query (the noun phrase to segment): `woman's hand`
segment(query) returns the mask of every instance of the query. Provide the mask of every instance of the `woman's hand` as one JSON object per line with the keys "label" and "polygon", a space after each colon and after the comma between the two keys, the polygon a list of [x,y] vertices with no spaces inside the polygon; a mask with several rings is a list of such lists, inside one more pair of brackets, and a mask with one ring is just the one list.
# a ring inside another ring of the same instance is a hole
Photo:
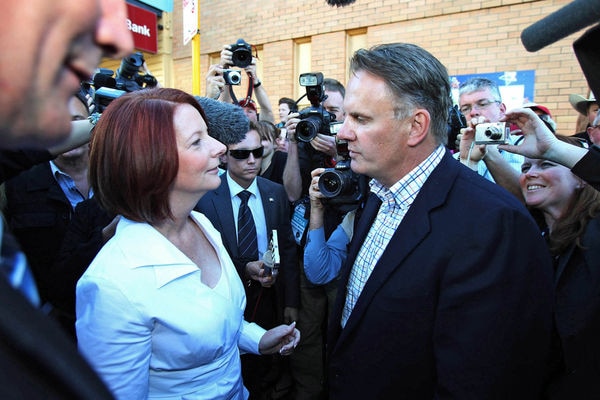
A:
{"label": "woman's hand", "polygon": [[279,353],[284,356],[291,355],[298,344],[300,340],[300,332],[295,327],[296,323],[294,322],[289,325],[280,325],[267,331],[262,337],[259,343],[259,352],[264,355]]}

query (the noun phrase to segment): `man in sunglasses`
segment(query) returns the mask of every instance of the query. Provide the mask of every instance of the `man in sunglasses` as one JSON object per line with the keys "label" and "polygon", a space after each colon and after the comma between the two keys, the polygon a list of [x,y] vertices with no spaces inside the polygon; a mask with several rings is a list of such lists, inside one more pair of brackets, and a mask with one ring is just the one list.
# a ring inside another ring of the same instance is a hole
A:
{"label": "man in sunglasses", "polygon": [[[459,85],[459,109],[467,119],[468,127],[461,130],[459,160],[490,181],[498,183],[514,194],[517,198],[522,199],[522,195],[518,182],[523,156],[498,150],[496,145],[476,145],[470,150],[475,134],[476,127],[479,123],[498,122],[503,118],[506,111],[506,106],[502,101],[499,89],[495,82],[485,78],[473,78]],[[519,137],[510,135],[508,144],[514,144]]]}
{"label": "man in sunglasses", "polygon": [[[226,154],[227,172],[221,175],[221,186],[203,196],[196,208],[207,217],[221,234],[223,242],[235,265],[240,277],[245,285],[247,301],[245,319],[259,324],[267,329],[287,321],[292,322],[297,320],[300,300],[295,240],[292,233],[288,199],[283,185],[258,176],[261,168],[263,149],[257,123],[250,121],[250,128],[242,140],[236,143],[225,143],[228,148]],[[245,385],[251,394],[251,398],[274,390],[281,370],[282,359],[278,356],[257,356],[246,354],[242,356],[242,372]],[[278,243],[279,268],[270,273],[263,260],[267,261],[269,249],[270,243]],[[251,222],[243,217],[249,209],[251,216]],[[254,227],[249,231],[244,228],[249,224]],[[246,240],[247,236],[252,236],[251,240]]]}

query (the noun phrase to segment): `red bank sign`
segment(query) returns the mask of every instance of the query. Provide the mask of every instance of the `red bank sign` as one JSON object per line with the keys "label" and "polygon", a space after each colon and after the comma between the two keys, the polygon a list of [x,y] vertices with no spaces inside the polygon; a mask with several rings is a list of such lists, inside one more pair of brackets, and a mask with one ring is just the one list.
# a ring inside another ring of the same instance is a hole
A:
{"label": "red bank sign", "polygon": [[139,7],[127,3],[128,18],[127,20],[128,28],[133,34],[135,48],[152,53],[157,53],[157,44],[158,40],[157,35],[157,18],[156,14]]}

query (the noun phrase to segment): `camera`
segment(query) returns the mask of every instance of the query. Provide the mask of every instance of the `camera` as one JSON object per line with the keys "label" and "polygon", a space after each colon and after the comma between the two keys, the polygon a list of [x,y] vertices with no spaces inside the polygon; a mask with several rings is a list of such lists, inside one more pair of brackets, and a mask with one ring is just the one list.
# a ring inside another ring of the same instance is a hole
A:
{"label": "camera", "polygon": [[230,50],[232,53],[232,61],[233,65],[240,68],[244,68],[251,64],[252,60],[252,50],[251,45],[246,42],[241,38],[235,43],[230,45]]}
{"label": "camera", "polygon": [[449,113],[447,123],[448,124],[447,129],[447,140],[446,147],[450,150],[458,150],[458,147],[456,143],[457,137],[461,130],[462,129],[467,127],[467,123],[466,118],[459,110],[458,105],[455,105],[449,108]]}
{"label": "camera", "polygon": [[116,89],[124,90],[128,92],[132,92],[147,87],[154,87],[158,84],[156,78],[148,74],[142,75],[138,74],[140,69],[143,65],[145,61],[142,52],[136,52],[122,59],[121,64],[116,74],[116,82],[117,84]]}
{"label": "camera", "polygon": [[475,144],[503,144],[507,143],[508,138],[510,134],[510,126],[504,122],[494,122],[490,123],[481,123],[476,125],[475,136]]}
{"label": "camera", "polygon": [[311,106],[304,109],[299,112],[299,118],[302,120],[297,124],[295,132],[295,140],[303,142],[310,142],[319,133],[331,135],[331,130],[330,126],[335,120],[335,115],[328,112],[321,104],[326,98],[323,85],[323,74],[319,72],[314,73],[304,73],[300,75],[299,80],[300,85],[306,87],[306,97],[310,100]]}
{"label": "camera", "polygon": [[132,92],[146,88],[155,87],[158,83],[155,77],[149,74],[140,75],[139,70],[145,61],[141,52],[137,52],[122,59],[121,65],[117,71],[115,78],[113,70],[105,68],[99,68],[94,75],[90,84],[93,85],[95,91],[94,98],[97,108],[101,114],[111,101],[127,92]]}
{"label": "camera", "polygon": [[[320,192],[324,195],[324,204],[334,205],[346,212],[355,208],[366,196],[368,192],[368,180],[366,176],[352,172],[350,165],[350,160],[347,142],[336,137],[336,148],[341,160],[337,162],[335,168],[326,168],[321,175],[318,183]],[[336,123],[338,129],[342,123]]]}
{"label": "camera", "polygon": [[223,77],[227,85],[240,85],[242,77],[240,71],[231,69],[227,69],[223,70]]}

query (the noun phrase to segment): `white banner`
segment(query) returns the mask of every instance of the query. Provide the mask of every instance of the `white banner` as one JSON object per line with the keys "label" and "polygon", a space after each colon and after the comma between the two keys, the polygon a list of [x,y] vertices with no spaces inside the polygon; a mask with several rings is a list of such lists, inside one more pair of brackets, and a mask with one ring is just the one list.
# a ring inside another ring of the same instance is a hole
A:
{"label": "white banner", "polygon": [[199,4],[199,0],[182,0],[183,12],[183,44],[186,45],[197,33],[199,28],[198,23]]}

